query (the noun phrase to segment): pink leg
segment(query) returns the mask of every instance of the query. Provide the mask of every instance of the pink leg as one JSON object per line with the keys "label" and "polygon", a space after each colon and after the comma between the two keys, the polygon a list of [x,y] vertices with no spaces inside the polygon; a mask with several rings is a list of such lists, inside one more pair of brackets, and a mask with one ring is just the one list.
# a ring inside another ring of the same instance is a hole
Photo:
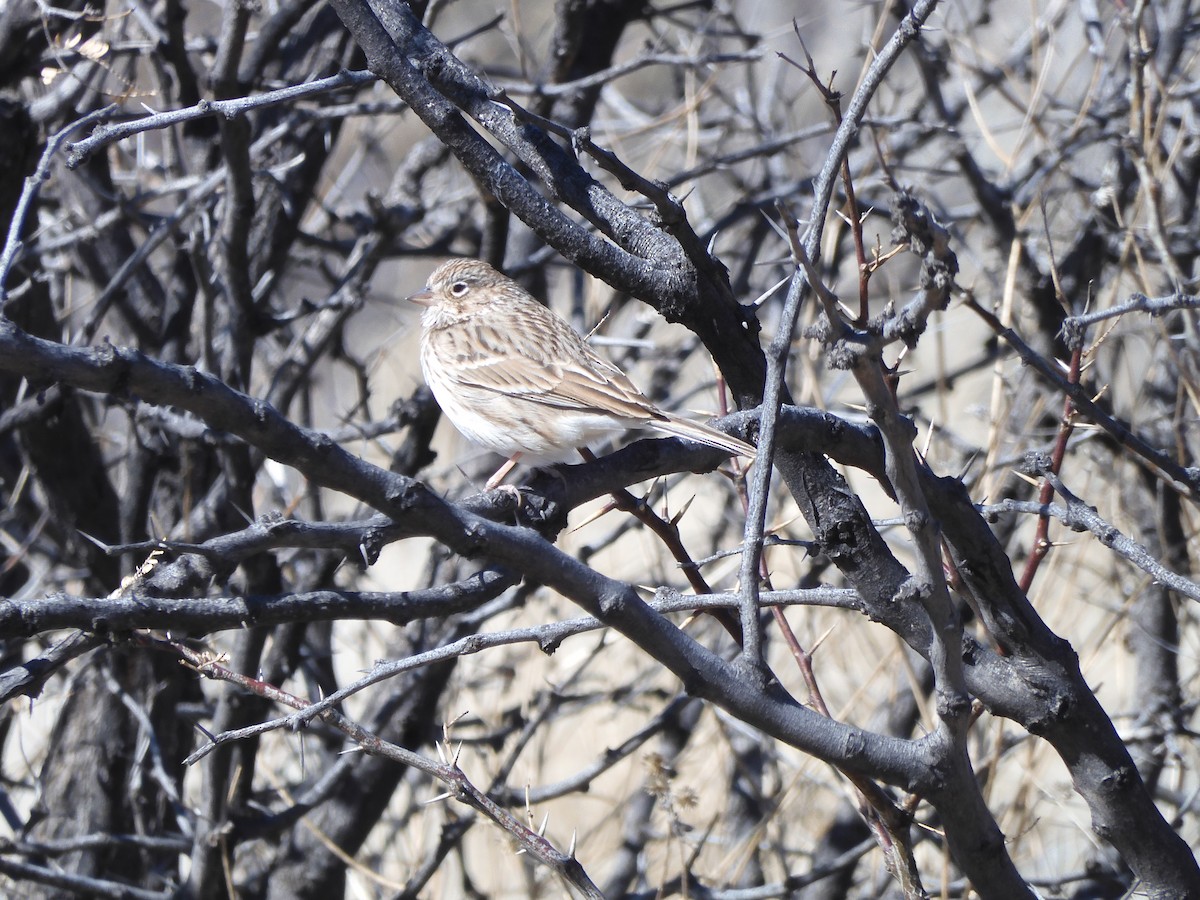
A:
{"label": "pink leg", "polygon": [[517,452],[497,470],[488,480],[485,485],[485,490],[491,490],[497,487],[516,465],[520,458],[521,454]]}

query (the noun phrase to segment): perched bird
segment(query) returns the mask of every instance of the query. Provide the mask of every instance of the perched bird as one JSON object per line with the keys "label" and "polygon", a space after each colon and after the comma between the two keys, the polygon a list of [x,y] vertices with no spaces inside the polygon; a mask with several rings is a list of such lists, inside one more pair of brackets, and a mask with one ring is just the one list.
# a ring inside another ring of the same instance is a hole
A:
{"label": "perched bird", "polygon": [[632,428],[648,428],[717,448],[729,454],[754,458],[755,448],[742,440],[659,409],[613,364],[601,358],[567,322],[489,264],[475,259],[454,259],[433,271],[424,289],[408,298],[423,307],[420,361],[424,377],[447,418],[470,440],[510,459],[486,484],[489,489],[498,485],[519,460],[534,466],[567,461],[577,449]]}

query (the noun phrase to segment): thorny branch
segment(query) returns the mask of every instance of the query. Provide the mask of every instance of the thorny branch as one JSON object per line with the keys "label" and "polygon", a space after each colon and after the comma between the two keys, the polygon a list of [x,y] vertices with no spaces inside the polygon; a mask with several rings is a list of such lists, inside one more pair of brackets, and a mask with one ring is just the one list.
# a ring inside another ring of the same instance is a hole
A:
{"label": "thorny branch", "polygon": [[[1096,894],[1197,895],[1189,684],[1176,659],[1195,637],[1181,597],[1200,599],[1190,563],[1198,386],[1191,286],[1200,177],[1188,124],[1196,38],[1183,5],[1132,4],[1115,28],[1073,22],[1065,3],[1035,21],[931,2],[837,9],[816,6],[795,24],[744,4],[563,3],[535,22],[527,5],[460,25],[456,6],[334,0],[334,4],[230,5],[210,21],[182,1],[110,18],[24,3],[0,10],[0,482],[6,497],[0,520],[0,697],[44,698],[6,708],[0,731],[7,752],[0,889],[16,895],[341,897],[369,884],[466,894],[545,890],[547,872],[593,897],[595,860],[612,859],[605,895],[785,895],[821,879],[830,896],[873,897],[881,858],[906,895],[1031,896],[1031,884]],[[726,410],[725,383],[740,409],[717,424],[760,445],[747,492],[712,474],[720,455],[678,440],[636,441],[584,464],[530,473],[519,494],[471,490],[486,463],[454,443],[414,368],[412,313],[392,303],[438,259],[467,253],[504,265],[587,331],[606,312],[603,348],[667,409]],[[492,852],[483,820],[497,823],[543,866],[526,873]],[[1097,537],[1039,564],[1051,517]],[[741,655],[693,611],[736,609],[748,641]],[[442,778],[479,816],[428,804],[416,769]],[[531,824],[546,807],[582,839],[564,854]],[[838,809],[845,785],[804,760],[810,754],[847,775],[875,812]],[[1051,833],[1064,861],[1052,878],[1030,879]],[[657,478],[662,517],[620,492]],[[1064,815],[1059,786],[1087,803],[1092,831]],[[614,492],[641,520],[591,512]],[[1042,494],[1010,471],[1017,460],[1033,456]],[[1018,521],[1043,517],[1034,547]]]}

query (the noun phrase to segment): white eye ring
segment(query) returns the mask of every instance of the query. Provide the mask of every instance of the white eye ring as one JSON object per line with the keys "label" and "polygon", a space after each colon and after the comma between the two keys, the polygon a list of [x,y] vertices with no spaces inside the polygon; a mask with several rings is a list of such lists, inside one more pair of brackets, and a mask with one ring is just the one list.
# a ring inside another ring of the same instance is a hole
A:
{"label": "white eye ring", "polygon": [[457,298],[464,296],[469,290],[469,286],[467,282],[463,281],[455,281],[450,287],[450,294]]}

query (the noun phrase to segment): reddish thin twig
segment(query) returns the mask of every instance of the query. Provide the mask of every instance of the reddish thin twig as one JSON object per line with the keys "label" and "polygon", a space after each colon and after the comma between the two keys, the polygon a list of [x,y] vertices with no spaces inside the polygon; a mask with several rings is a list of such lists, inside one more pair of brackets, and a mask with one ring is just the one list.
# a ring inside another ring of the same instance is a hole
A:
{"label": "reddish thin twig", "polygon": [[[621,488],[610,493],[613,508],[630,514],[654,533],[662,542],[682,569],[692,589],[698,594],[710,594],[714,591],[704,578],[683,542],[677,525],[664,519],[653,511],[644,500],[640,500],[626,489]],[[737,616],[727,609],[707,610],[741,646],[742,642],[742,629]],[[579,448],[580,455],[588,462],[596,461],[596,457],[586,448]]]}
{"label": "reddish thin twig", "polygon": [[[1018,583],[1022,592],[1028,593],[1038,569],[1052,546],[1049,537],[1050,516],[1046,514],[1039,515],[1035,539],[1024,570]],[[1070,394],[1064,397],[1063,411],[1056,440],[1051,456],[1051,471],[1056,474],[1060,473],[1069,439],[1074,429],[1075,406]],[[1082,347],[1077,345],[1072,354],[1067,378],[1070,384],[1077,385],[1080,379]],[[1039,503],[1046,506],[1053,500],[1054,490],[1048,478],[1044,479],[1039,491]]]}

